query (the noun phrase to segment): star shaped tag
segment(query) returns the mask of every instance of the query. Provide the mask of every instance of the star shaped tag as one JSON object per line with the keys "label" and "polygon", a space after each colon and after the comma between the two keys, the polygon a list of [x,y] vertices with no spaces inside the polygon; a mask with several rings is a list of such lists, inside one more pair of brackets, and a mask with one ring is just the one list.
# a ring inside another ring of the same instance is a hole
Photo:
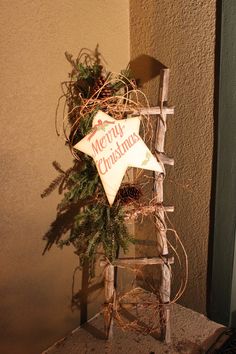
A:
{"label": "star shaped tag", "polygon": [[133,167],[155,171],[162,173],[163,169],[161,165],[152,154],[142,139],[139,134],[140,122],[140,117],[129,118],[120,120],[116,120],[102,111],[98,111],[94,117],[92,125],[92,130],[81,140],[74,146],[74,148],[85,153],[94,159],[97,169],[110,205],[112,205],[118,191],[127,168],[129,167]]}

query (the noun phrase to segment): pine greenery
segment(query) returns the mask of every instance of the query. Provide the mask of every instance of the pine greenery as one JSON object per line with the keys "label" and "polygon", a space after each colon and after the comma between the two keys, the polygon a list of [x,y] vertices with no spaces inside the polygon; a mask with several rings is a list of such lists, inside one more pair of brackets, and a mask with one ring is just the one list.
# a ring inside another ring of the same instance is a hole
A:
{"label": "pine greenery", "polygon": [[[134,241],[128,231],[124,221],[124,212],[122,204],[118,197],[110,208],[99,176],[93,159],[85,154],[79,153],[80,160],[74,160],[73,166],[65,172],[58,163],[54,162],[53,165],[60,174],[41,195],[43,197],[48,196],[56,187],[63,194],[63,198],[58,207],[57,219],[52,223],[51,228],[44,237],[47,243],[44,252],[49,249],[55,243],[60,247],[71,245],[75,246],[75,252],[79,255],[82,266],[85,260],[89,262],[92,270],[99,248],[103,248],[105,256],[111,261],[115,259],[120,248],[127,252],[129,243]],[[110,74],[106,74],[100,60],[100,56],[97,50],[93,56],[87,56],[80,55],[75,61],[69,53],[65,54],[72,67],[72,71],[69,75],[70,81],[66,83],[66,90],[65,94],[66,102],[69,114],[68,119],[71,126],[71,145],[75,144],[86,135],[91,130],[93,118],[99,108],[99,103],[92,113],[84,116],[79,121],[79,125],[74,128],[74,123],[78,117],[79,113],[79,108],[83,99],[91,96],[100,83],[103,83]],[[109,89],[109,94],[116,95],[122,87],[122,83],[120,82],[109,86],[106,90]],[[123,71],[123,75],[128,73]]]}

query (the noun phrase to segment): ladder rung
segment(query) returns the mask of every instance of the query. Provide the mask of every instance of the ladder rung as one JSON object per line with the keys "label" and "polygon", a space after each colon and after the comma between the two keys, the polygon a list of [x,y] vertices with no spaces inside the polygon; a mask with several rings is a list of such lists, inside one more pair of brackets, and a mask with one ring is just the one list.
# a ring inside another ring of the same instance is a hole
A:
{"label": "ladder rung", "polygon": [[[161,112],[161,108],[158,106],[155,107],[145,108],[140,109],[139,113],[143,114],[152,115],[159,115]],[[162,111],[163,113],[173,115],[174,113],[174,107],[165,107],[165,105],[162,109]]]}
{"label": "ladder rung", "polygon": [[166,258],[168,257],[163,258],[159,257],[154,257],[150,258],[144,257],[146,258],[122,258],[114,260],[112,264],[115,266],[130,265],[137,265],[135,264],[143,265],[162,264],[166,263],[169,264],[173,264],[174,262],[174,257]]}
{"label": "ladder rung", "polygon": [[161,152],[156,151],[155,156],[156,154],[157,159],[161,161],[164,164],[173,166],[174,164],[174,159],[169,157],[163,153]]}

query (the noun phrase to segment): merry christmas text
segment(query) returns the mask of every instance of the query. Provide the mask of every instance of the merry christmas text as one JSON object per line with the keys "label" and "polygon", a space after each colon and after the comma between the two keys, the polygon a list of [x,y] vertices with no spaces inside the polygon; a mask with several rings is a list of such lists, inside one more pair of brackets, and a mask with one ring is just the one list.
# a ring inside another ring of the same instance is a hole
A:
{"label": "merry christmas text", "polygon": [[125,126],[121,126],[121,124],[118,124],[114,127],[113,127],[101,137],[97,139],[92,143],[92,147],[94,155],[94,158],[100,153],[108,151],[110,145],[111,153],[108,152],[108,156],[100,158],[101,159],[96,160],[96,164],[100,174],[105,175],[108,171],[112,169],[113,165],[115,165],[117,161],[121,159],[141,138],[135,132],[131,134],[121,142],[116,141],[124,136],[124,132]]}

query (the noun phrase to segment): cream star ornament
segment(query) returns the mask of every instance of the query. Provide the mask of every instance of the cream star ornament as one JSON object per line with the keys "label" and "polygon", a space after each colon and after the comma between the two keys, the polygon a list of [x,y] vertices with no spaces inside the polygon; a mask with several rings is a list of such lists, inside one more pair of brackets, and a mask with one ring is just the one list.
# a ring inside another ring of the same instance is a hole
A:
{"label": "cream star ornament", "polygon": [[140,117],[129,118],[120,120],[116,120],[102,111],[98,111],[94,117],[92,125],[92,130],[81,140],[74,146],[74,148],[92,157],[94,160],[100,177],[107,197],[110,205],[112,205],[118,191],[127,168],[129,167],[133,167],[155,171],[162,173],[163,169],[161,165],[152,154],[144,142],[139,135],[140,121]]}

